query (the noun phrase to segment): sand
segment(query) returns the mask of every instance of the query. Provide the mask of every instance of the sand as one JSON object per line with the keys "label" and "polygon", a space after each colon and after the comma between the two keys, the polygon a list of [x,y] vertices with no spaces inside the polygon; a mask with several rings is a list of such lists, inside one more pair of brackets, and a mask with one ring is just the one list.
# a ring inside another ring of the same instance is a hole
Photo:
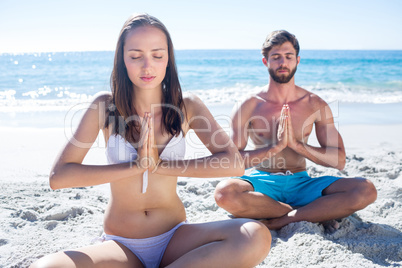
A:
{"label": "sand", "polygon": [[[257,267],[402,267],[402,142],[400,138],[402,131],[402,124],[392,125],[338,125],[347,149],[347,164],[343,171],[325,168],[309,163],[308,171],[312,176],[329,175],[366,177],[373,181],[378,190],[377,202],[341,221],[339,230],[329,235],[320,224],[305,222],[292,223],[278,231],[272,231],[272,248],[268,257]],[[65,130],[61,128],[43,128],[1,127],[0,132],[1,147],[0,152],[1,181],[0,208],[0,267],[25,267],[41,256],[61,250],[70,249],[91,244],[91,241],[102,233],[102,225],[103,213],[109,198],[109,185],[52,191],[48,184],[48,173],[57,154],[66,140]],[[199,178],[179,178],[177,190],[186,208],[189,222],[202,222],[229,219],[227,212],[217,206],[213,197],[213,191],[218,182],[226,178],[203,179]],[[85,160],[86,163],[105,164],[104,143],[100,140],[94,146]],[[201,149],[193,149],[188,155]]]}

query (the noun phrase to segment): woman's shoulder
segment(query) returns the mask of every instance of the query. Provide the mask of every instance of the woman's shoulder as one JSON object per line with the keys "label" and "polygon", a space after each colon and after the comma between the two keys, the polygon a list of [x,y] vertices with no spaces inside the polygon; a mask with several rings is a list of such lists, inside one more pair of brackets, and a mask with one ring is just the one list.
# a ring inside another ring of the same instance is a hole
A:
{"label": "woman's shoulder", "polygon": [[187,93],[187,92],[183,94],[183,101],[185,108],[186,111],[189,112],[193,112],[199,109],[203,109],[203,107],[206,107],[203,101],[196,95],[192,93]]}
{"label": "woman's shoulder", "polygon": [[92,101],[89,107],[88,108],[97,114],[98,122],[100,122],[100,128],[103,129],[107,120],[106,119],[108,118],[113,99],[112,94],[109,92],[104,91],[96,93],[93,97]]}
{"label": "woman's shoulder", "polygon": [[201,104],[203,103],[201,99],[195,94],[193,93],[186,92],[184,93],[183,94],[183,101],[185,105]]}
{"label": "woman's shoulder", "polygon": [[111,93],[106,91],[102,91],[97,93],[93,96],[93,100],[92,103],[94,104],[98,104],[103,103],[108,105],[111,104],[113,98]]}
{"label": "woman's shoulder", "polygon": [[99,115],[105,115],[107,116],[112,107],[111,106],[113,103],[113,98],[111,93],[110,92],[102,91],[104,92],[99,92],[94,95],[92,99],[93,99],[90,107],[88,108],[92,109],[97,110],[99,111]]}
{"label": "woman's shoulder", "polygon": [[196,95],[192,93],[187,93],[187,92],[183,94],[183,101],[185,109],[184,110],[188,121],[195,116],[198,116],[207,113],[208,109],[204,103],[201,99],[201,98]]}

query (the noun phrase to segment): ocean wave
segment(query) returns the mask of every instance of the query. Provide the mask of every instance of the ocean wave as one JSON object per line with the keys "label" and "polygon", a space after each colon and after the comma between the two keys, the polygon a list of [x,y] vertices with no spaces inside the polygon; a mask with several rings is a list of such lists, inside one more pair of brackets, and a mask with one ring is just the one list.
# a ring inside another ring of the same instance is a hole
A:
{"label": "ocean wave", "polygon": [[336,85],[326,85],[324,86],[318,83],[317,85],[313,86],[306,86],[305,88],[315,94],[316,94],[326,101],[329,102],[337,101],[347,103],[372,103],[376,104],[397,103],[402,103],[402,90],[395,88],[389,89],[391,88],[384,87],[384,89],[376,89],[368,87],[362,86],[347,86],[343,83],[339,83]]}
{"label": "ocean wave", "polygon": [[[85,103],[89,104],[93,97],[92,95],[69,92],[67,89],[57,90],[48,87],[42,88],[35,91],[30,91],[23,94],[26,99],[20,99],[15,97],[15,90],[10,90],[0,91],[0,112],[18,112],[41,111],[65,111],[69,110],[76,105]],[[390,90],[375,90],[365,87],[349,87],[340,83],[336,85],[321,85],[319,83],[313,86],[301,86],[319,96],[327,102],[360,103],[387,104],[385,103],[402,103],[402,91]],[[238,83],[233,87],[194,90],[186,91],[186,92],[194,94],[201,98],[206,104],[216,104],[220,103],[224,104],[237,102],[242,100],[250,94],[256,94],[266,89],[269,85],[261,86],[253,86]],[[52,95],[50,100],[48,95]]]}
{"label": "ocean wave", "polygon": [[[327,102],[335,102],[335,101],[347,103],[371,103],[375,104],[398,103],[402,103],[402,90],[397,91],[395,90],[374,90],[363,86],[349,87],[339,82],[337,85],[324,85],[319,84],[312,86],[301,86],[305,89],[319,96]],[[243,84],[236,84],[236,86],[231,88],[225,88],[205,90],[198,90],[190,91],[197,95],[207,103],[230,103],[239,101],[251,94],[256,94],[266,89],[268,85],[260,87],[254,87]]]}
{"label": "ocean wave", "polygon": [[7,100],[0,99],[0,113],[18,113],[41,112],[60,112],[67,111],[71,109],[78,105],[87,104],[89,107],[91,96],[87,96],[87,99],[55,99],[49,100],[37,99],[23,100],[19,99]]}

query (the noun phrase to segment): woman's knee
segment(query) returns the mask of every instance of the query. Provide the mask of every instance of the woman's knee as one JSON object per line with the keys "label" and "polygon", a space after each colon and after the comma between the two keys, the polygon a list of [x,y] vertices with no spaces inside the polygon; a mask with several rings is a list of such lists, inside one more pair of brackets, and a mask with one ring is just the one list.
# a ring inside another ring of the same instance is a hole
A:
{"label": "woman's knee", "polygon": [[243,239],[244,248],[240,250],[244,251],[243,252],[247,251],[248,258],[256,260],[257,264],[264,260],[268,254],[270,250],[272,237],[270,231],[265,225],[258,221],[254,220],[246,220],[241,227],[241,231]]}
{"label": "woman's knee", "polygon": [[271,242],[271,234],[269,230],[264,224],[259,221],[255,220],[248,220],[243,226],[245,229],[247,233],[248,236],[249,234],[253,243],[255,242],[264,244],[269,249]]}

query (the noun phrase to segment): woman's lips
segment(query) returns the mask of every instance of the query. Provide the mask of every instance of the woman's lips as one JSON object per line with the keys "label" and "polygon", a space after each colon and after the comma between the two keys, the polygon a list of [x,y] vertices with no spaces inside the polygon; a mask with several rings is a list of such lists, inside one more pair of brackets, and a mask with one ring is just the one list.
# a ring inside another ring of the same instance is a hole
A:
{"label": "woman's lips", "polygon": [[143,76],[145,77],[141,77],[141,81],[142,80],[146,82],[149,82],[155,79],[155,76]]}

